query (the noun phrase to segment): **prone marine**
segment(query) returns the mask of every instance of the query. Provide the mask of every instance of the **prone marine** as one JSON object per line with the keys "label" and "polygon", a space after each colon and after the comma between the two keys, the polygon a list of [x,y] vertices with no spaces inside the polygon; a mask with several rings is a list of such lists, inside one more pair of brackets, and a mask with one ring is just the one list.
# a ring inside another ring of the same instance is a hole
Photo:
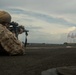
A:
{"label": "prone marine", "polygon": [[25,53],[25,49],[23,43],[19,41],[16,37],[8,28],[10,24],[11,20],[11,16],[8,12],[4,11],[0,11],[0,54],[14,55],[24,55]]}

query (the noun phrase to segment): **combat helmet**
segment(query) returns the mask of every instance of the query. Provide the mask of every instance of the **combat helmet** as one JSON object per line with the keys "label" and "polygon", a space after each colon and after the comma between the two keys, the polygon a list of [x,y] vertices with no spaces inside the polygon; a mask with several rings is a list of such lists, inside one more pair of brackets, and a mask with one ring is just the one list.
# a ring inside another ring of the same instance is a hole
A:
{"label": "combat helmet", "polygon": [[0,11],[0,23],[10,23],[11,19],[11,16],[8,12],[4,11]]}

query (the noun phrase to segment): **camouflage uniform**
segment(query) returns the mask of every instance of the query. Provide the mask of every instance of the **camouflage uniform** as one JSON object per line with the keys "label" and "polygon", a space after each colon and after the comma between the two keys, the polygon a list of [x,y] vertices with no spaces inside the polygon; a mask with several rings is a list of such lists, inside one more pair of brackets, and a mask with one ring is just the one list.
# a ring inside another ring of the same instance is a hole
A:
{"label": "camouflage uniform", "polygon": [[[0,47],[1,47],[0,49],[0,51],[2,50],[1,48],[3,48],[6,52],[9,53],[10,55],[20,55],[20,54],[24,54],[25,52],[23,44],[15,37],[15,35],[6,28],[6,23],[10,23],[11,20],[11,17],[10,14],[4,11],[0,11]],[[5,25],[3,25],[2,23],[5,23]],[[1,46],[2,46],[2,47]]]}
{"label": "camouflage uniform", "polygon": [[14,34],[9,31],[6,27],[0,24],[0,42],[3,48],[9,53],[10,53],[10,55],[23,54],[24,52],[24,48],[22,43],[18,40],[17,39],[14,35]]}

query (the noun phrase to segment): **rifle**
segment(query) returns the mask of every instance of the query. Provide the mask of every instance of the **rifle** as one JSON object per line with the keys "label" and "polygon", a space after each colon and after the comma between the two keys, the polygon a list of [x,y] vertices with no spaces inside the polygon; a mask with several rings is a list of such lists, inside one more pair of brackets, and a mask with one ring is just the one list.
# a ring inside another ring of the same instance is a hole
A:
{"label": "rifle", "polygon": [[28,34],[29,31],[24,28],[24,26],[19,26],[19,24],[15,22],[11,22],[9,28],[8,28],[11,32],[15,33],[15,35],[17,38],[18,40],[18,36],[21,28],[23,31],[23,33],[24,31],[26,36],[24,46],[26,47],[27,42],[27,38]]}

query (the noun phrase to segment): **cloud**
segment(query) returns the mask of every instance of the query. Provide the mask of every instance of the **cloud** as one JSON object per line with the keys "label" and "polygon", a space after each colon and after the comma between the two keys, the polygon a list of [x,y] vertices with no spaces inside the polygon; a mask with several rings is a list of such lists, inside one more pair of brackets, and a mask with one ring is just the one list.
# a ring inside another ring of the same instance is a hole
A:
{"label": "cloud", "polygon": [[[48,1],[44,0],[0,0],[0,4],[1,8],[2,6],[6,8],[11,7],[15,7],[13,8],[19,7],[27,9],[34,11],[34,10],[37,11],[41,11],[49,13],[54,13],[57,14],[55,13],[59,14],[70,13],[75,11],[76,13],[75,8],[76,10],[75,4],[76,6],[76,0],[46,0]],[[72,12],[72,10],[73,10],[73,11]]]}
{"label": "cloud", "polygon": [[[30,11],[19,9],[9,9],[11,13],[16,14],[20,14],[18,15],[22,14],[27,15],[31,17],[33,17],[37,19],[39,19],[45,21],[49,23],[54,23],[63,25],[72,26],[76,26],[76,24],[68,21],[66,19],[62,18],[55,17],[51,16],[48,14],[44,14],[32,11]],[[29,18],[28,20],[30,20]],[[32,21],[32,20],[31,19],[31,21]]]}
{"label": "cloud", "polygon": [[[66,37],[67,35],[70,31],[74,31],[75,26],[76,28],[76,23],[75,19],[76,21],[75,15],[76,17],[76,12],[75,8],[76,10],[75,4],[76,6],[76,0],[1,0],[0,3],[1,10],[2,9],[8,11],[12,16],[12,20],[17,22],[21,25],[24,25],[26,29],[30,30],[29,31],[28,42],[38,42],[53,43],[64,43],[62,42],[66,41]],[[24,40],[23,36],[25,35],[20,35],[22,36],[19,36],[21,40]]]}
{"label": "cloud", "polygon": [[[73,27],[74,25],[75,27],[75,24],[70,22],[63,18],[61,18],[57,17],[59,18],[51,16],[48,14],[46,14],[42,13],[44,14],[37,12],[31,11],[20,9],[16,9],[18,8],[14,9],[16,8],[12,9],[8,9],[12,15],[13,16],[13,20],[16,19],[14,20],[20,23],[18,24],[22,24],[26,27],[25,28],[29,30],[28,42],[35,42],[33,43],[39,42],[37,43],[41,42],[40,43],[46,42],[45,43],[49,42],[47,43],[60,43],[66,41],[66,37],[67,35],[66,34],[73,30],[74,30]],[[20,37],[19,35],[20,41],[22,38],[22,42],[24,39],[22,34]],[[62,37],[63,34],[64,37]]]}

